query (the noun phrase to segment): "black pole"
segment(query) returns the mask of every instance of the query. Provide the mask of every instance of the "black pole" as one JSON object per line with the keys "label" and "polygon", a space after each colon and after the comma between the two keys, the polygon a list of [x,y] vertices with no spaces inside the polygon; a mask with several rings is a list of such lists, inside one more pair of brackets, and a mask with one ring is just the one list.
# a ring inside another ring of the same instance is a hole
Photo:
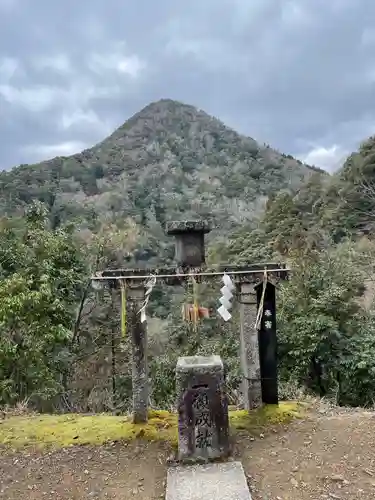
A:
{"label": "black pole", "polygon": [[[277,346],[276,323],[276,293],[275,286],[271,283],[267,281],[263,305],[263,312],[260,327],[258,334],[262,396],[262,402],[266,404],[278,404],[278,388],[277,365]],[[260,304],[264,285],[261,283],[256,288],[258,309]]]}

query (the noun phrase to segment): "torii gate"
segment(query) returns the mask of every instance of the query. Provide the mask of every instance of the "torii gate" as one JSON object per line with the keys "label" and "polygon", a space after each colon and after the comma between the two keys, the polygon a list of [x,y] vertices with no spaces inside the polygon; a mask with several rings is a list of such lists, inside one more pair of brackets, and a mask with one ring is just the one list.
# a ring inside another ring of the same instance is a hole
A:
{"label": "torii gate", "polygon": [[217,281],[225,274],[229,276],[236,287],[240,300],[240,352],[243,377],[242,388],[245,408],[249,410],[262,404],[278,404],[277,361],[276,317],[275,285],[280,281],[288,279],[288,270],[284,264],[272,263],[242,266],[222,265],[207,267],[205,263],[205,253],[204,236],[211,230],[204,221],[174,221],[167,223],[166,234],[175,236],[175,254],[176,266],[156,269],[123,269],[105,270],[91,277],[94,286],[106,282],[110,288],[118,289],[126,285],[127,295],[127,305],[126,324],[132,340],[132,367],[133,419],[134,423],[147,423],[149,394],[147,352],[147,323],[143,316],[147,299],[147,285],[151,277],[168,285],[181,285],[192,277],[198,282],[210,282]]}

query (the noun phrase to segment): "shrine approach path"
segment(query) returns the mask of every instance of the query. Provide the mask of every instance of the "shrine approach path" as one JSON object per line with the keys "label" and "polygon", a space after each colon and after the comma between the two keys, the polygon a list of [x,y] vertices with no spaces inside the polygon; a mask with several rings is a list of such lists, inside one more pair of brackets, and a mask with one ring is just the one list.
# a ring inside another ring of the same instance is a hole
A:
{"label": "shrine approach path", "polygon": [[[375,498],[375,413],[358,410],[333,409],[320,404],[306,414],[304,418],[282,427],[270,429],[255,437],[244,435],[238,436],[235,448],[235,459],[241,459],[250,484],[253,500],[305,500],[334,499],[369,500]],[[2,453],[0,464],[0,499],[34,500],[38,499],[70,500],[94,499],[151,500],[164,498],[167,459],[171,451],[168,446],[158,443],[133,442],[126,445],[118,443],[99,447],[72,447],[54,452],[34,452]]]}

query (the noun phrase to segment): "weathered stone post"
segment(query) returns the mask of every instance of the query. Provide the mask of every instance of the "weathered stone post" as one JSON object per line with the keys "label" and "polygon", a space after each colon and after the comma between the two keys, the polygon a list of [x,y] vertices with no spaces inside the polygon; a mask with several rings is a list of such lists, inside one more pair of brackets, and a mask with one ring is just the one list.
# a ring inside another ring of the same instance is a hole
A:
{"label": "weathered stone post", "polygon": [[128,287],[128,307],[127,322],[131,336],[132,346],[132,382],[133,404],[133,423],[145,423],[148,419],[148,402],[149,396],[147,346],[147,322],[142,323],[140,314],[139,312],[145,300],[145,288],[139,284],[136,288]]}
{"label": "weathered stone post", "polygon": [[219,356],[213,355],[208,357],[196,356],[179,358],[176,367],[176,381],[178,412],[178,459],[184,461],[209,460],[229,455],[229,429],[228,406],[225,390],[223,362]]}
{"label": "weathered stone post", "polygon": [[243,393],[245,409],[249,410],[258,407],[262,405],[261,372],[260,366],[259,347],[258,332],[255,327],[257,312],[257,297],[252,284],[242,283],[240,286],[240,354],[243,377],[242,389]]}

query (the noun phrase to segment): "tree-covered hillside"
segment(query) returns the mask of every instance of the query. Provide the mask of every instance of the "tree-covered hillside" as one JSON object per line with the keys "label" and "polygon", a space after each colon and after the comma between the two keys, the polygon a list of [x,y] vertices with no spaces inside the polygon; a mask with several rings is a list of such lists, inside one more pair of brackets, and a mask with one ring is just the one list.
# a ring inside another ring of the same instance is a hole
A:
{"label": "tree-covered hillside", "polygon": [[[268,196],[282,190],[298,187],[313,169],[250,138],[239,135],[219,121],[194,107],[170,100],[162,100],[151,104],[132,117],[106,139],[92,148],[70,157],[60,157],[34,165],[22,165],[0,175],[0,211],[11,215],[35,199],[46,203],[54,227],[66,222],[79,219],[91,229],[96,230],[104,221],[119,224],[125,219],[130,219],[157,240],[163,239],[162,227],[167,219],[207,217],[217,226],[227,230],[236,225],[253,220],[262,211]],[[148,255],[154,254],[152,247]],[[141,261],[145,258],[141,251]]]}
{"label": "tree-covered hillside", "polygon": [[[280,369],[283,395],[294,387],[335,398],[340,404],[371,405],[375,396],[375,335],[372,303],[362,297],[373,271],[375,247],[372,235],[375,202],[373,177],[375,138],[371,138],[349,157],[339,172],[330,176],[235,133],[217,120],[192,107],[166,100],[149,105],[97,146],[72,157],[58,158],[35,165],[24,165],[0,174],[0,204],[3,216],[0,227],[0,332],[0,405],[13,405],[22,400],[37,408],[84,411],[126,411],[131,397],[130,340],[120,334],[119,297],[106,290],[92,291],[89,275],[104,268],[137,265],[153,266],[173,259],[173,243],[164,236],[164,222],[174,218],[209,218],[217,227],[208,242],[208,262],[252,263],[284,259],[292,269],[291,281],[279,287],[278,306]],[[228,368],[228,391],[232,402],[239,402],[238,314],[227,324],[215,316],[201,322],[197,331],[181,319],[181,304],[192,300],[189,290],[154,287],[148,313],[152,405],[166,408],[174,401],[174,369],[178,355],[215,352],[222,355]],[[215,309],[220,292],[202,286],[198,292],[200,304]]]}
{"label": "tree-covered hillside", "polygon": [[371,137],[361,145],[358,151],[349,156],[343,166],[336,174],[329,177],[314,174],[300,188],[290,193],[281,193],[268,201],[266,210],[255,231],[245,231],[241,228],[233,232],[225,243],[215,249],[215,253],[233,261],[241,262],[283,259],[288,262],[292,270],[292,280],[280,288],[279,339],[280,369],[286,379],[299,387],[306,386],[322,395],[333,395],[338,403],[372,405],[375,397],[375,385],[372,378],[375,373],[375,343],[373,291],[375,252],[375,241],[373,236],[375,208],[375,184],[374,179],[375,153],[375,137]]}

